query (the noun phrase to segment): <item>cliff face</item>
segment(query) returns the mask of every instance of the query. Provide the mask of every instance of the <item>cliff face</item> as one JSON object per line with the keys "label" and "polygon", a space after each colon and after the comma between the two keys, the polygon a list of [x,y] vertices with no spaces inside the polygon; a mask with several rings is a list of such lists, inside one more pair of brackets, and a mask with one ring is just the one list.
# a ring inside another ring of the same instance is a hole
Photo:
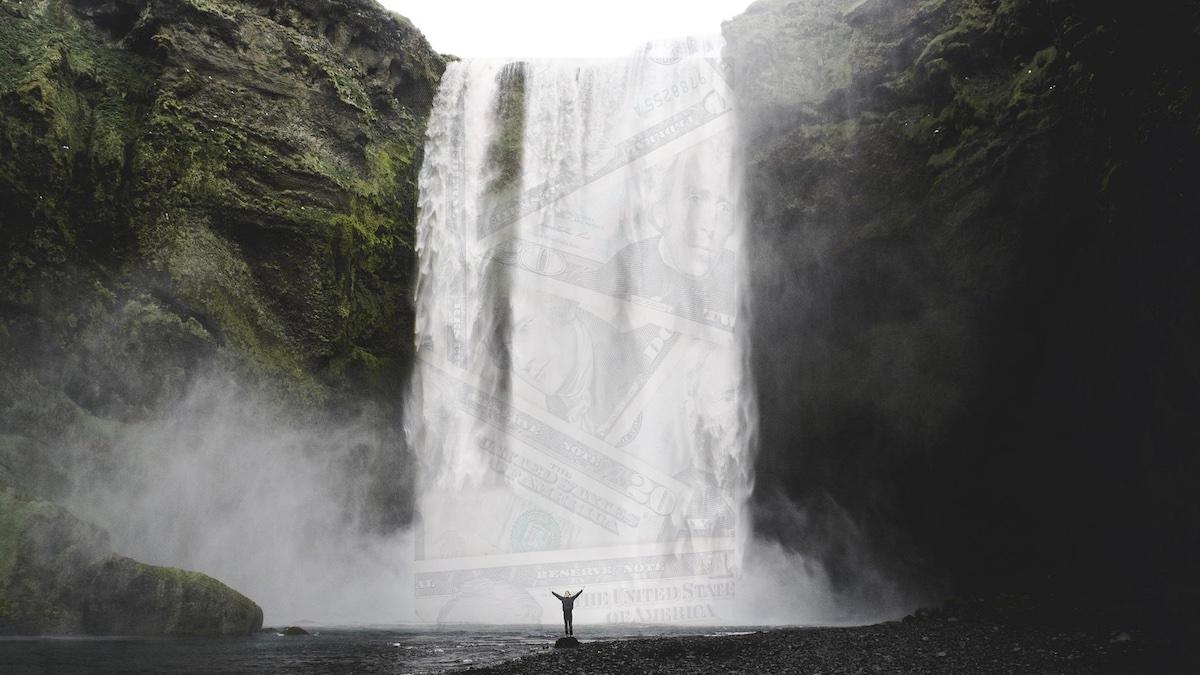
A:
{"label": "cliff face", "polygon": [[[3,200],[3,315],[7,357],[18,347],[39,343],[36,355],[58,372],[72,401],[122,418],[174,393],[198,360],[216,354],[303,401],[320,402],[351,386],[394,381],[406,362],[412,330],[408,297],[416,182],[425,122],[443,63],[413,26],[366,0],[279,2],[43,0],[1,3],[4,62],[0,83],[0,196]],[[113,336],[81,345],[79,335]]]}
{"label": "cliff face", "polygon": [[[374,445],[355,447],[353,471],[362,476],[364,500],[354,522],[386,531],[404,525],[405,455],[398,434],[400,393],[412,350],[412,248],[418,171],[426,121],[444,64],[415,27],[369,0],[0,0],[0,379],[0,486],[17,485],[51,499],[69,493],[80,475],[120,465],[113,439],[171,408],[200,377],[216,375],[319,424],[321,419],[357,417],[376,428]],[[158,591],[187,595],[204,587],[185,580],[163,586],[147,567],[119,561],[86,568],[124,589],[86,596],[111,607],[148,609],[148,625],[121,624],[120,632],[159,632],[150,604]],[[84,454],[88,467],[75,466],[61,449],[66,435]]]}
{"label": "cliff face", "polygon": [[[957,591],[1103,585],[1143,596],[1185,580],[1196,561],[1198,446],[1200,268],[1194,261],[1200,238],[1200,104],[1194,84],[1200,80],[1200,10],[1194,1],[1154,10],[1071,0],[934,0],[884,1],[761,0],[724,27],[747,137],[754,309],[751,331],[762,415],[757,494],[760,528],[819,555],[848,590],[863,583],[863,560],[903,578],[941,578]],[[773,516],[784,501],[799,502],[808,517],[800,523]]]}

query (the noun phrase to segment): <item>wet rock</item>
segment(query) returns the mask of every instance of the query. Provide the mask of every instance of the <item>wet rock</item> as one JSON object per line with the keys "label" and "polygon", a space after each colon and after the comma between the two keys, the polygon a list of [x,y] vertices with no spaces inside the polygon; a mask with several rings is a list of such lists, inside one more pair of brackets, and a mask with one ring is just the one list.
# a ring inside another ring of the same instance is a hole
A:
{"label": "wet rock", "polygon": [[78,519],[61,507],[23,494],[11,488],[0,488],[0,635],[69,634],[177,636],[211,637],[254,634],[262,625],[262,610],[257,604],[217,580],[197,572],[145,564],[110,552],[107,532]]}
{"label": "wet rock", "polygon": [[580,642],[575,638],[571,636],[566,636],[558,639],[554,645],[556,649],[561,648],[576,648],[580,646]]}
{"label": "wet rock", "polygon": [[288,626],[281,631],[283,635],[288,636],[309,635],[310,633],[302,627],[294,626]]}

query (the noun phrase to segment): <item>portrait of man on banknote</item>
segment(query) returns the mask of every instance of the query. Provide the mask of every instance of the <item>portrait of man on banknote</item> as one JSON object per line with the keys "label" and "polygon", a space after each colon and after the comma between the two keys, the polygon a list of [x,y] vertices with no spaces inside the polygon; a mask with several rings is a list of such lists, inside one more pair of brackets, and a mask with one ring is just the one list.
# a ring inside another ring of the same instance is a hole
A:
{"label": "portrait of man on banknote", "polygon": [[620,297],[633,297],[660,307],[663,311],[707,324],[732,325],[734,310],[734,254],[726,247],[733,231],[736,199],[731,166],[713,149],[725,141],[711,139],[688,148],[663,164],[660,170],[658,208],[652,219],[659,234],[628,244],[595,273],[599,283],[608,287],[609,294]]}

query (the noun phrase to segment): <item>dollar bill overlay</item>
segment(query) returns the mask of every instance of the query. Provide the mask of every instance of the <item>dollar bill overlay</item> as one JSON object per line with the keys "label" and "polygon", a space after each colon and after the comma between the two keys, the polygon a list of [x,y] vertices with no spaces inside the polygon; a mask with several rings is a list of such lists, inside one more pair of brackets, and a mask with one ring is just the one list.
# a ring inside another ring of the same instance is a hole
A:
{"label": "dollar bill overlay", "polygon": [[418,224],[417,365],[406,411],[410,440],[419,458],[413,606],[429,622],[557,623],[559,604],[550,592],[585,590],[575,604],[576,622],[730,623],[749,484],[746,391],[737,321],[740,236],[737,175],[733,168],[733,101],[714,45],[691,42],[646,51],[626,61],[526,63],[519,79],[523,104],[519,177],[498,187],[494,148],[506,138],[499,102],[515,100],[496,63],[451,63],[437,96],[421,179],[421,210]]}

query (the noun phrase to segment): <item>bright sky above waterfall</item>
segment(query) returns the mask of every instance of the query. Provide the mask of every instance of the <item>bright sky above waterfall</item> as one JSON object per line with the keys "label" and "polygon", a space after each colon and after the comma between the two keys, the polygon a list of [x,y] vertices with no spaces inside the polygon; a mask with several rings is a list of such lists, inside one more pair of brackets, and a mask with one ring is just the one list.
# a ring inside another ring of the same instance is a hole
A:
{"label": "bright sky above waterfall", "polygon": [[721,22],[741,12],[752,0],[380,0],[385,6],[412,20],[438,51],[465,58],[488,57],[602,57],[625,56],[647,40],[719,33]]}

